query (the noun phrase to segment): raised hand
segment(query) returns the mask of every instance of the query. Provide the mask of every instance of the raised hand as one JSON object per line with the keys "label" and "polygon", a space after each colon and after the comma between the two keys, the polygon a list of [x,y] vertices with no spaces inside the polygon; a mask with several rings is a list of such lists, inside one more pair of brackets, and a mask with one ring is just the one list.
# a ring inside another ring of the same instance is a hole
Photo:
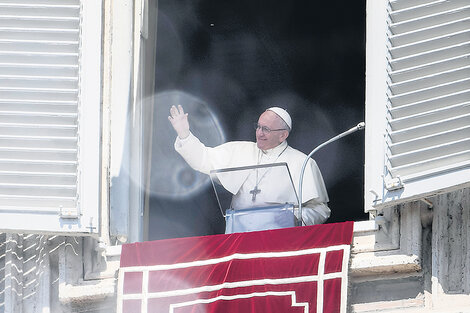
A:
{"label": "raised hand", "polygon": [[170,109],[170,116],[168,116],[168,118],[180,139],[183,139],[189,136],[190,132],[189,129],[188,114],[184,112],[183,107],[180,105],[177,107],[173,105]]}

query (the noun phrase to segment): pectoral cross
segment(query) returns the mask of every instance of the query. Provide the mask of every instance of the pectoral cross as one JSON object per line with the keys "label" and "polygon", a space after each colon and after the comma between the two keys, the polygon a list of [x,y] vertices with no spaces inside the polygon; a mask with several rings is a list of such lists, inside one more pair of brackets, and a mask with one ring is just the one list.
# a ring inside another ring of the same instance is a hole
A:
{"label": "pectoral cross", "polygon": [[261,192],[260,188],[259,190],[257,185],[256,185],[253,190],[252,190],[248,193],[252,194],[252,201],[253,203],[256,199],[256,195]]}

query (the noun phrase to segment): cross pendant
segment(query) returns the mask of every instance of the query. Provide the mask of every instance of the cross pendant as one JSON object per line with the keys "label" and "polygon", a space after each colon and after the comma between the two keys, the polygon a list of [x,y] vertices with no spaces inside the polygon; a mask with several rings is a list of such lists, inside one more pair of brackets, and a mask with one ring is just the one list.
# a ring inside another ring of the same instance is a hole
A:
{"label": "cross pendant", "polygon": [[256,195],[261,192],[260,188],[259,190],[257,185],[256,185],[253,190],[252,190],[248,193],[252,194],[252,201],[253,203],[256,199]]}

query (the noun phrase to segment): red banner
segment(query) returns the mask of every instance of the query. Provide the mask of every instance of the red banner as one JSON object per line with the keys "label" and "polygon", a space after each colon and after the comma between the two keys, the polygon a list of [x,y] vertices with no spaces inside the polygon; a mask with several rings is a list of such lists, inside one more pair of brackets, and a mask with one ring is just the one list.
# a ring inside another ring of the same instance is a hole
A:
{"label": "red banner", "polygon": [[329,224],[245,233],[174,239],[128,244],[122,247],[118,294],[118,312],[127,313],[221,313],[290,312],[301,313],[311,312],[324,313],[346,312],[347,275],[353,227],[352,221],[344,223]]}

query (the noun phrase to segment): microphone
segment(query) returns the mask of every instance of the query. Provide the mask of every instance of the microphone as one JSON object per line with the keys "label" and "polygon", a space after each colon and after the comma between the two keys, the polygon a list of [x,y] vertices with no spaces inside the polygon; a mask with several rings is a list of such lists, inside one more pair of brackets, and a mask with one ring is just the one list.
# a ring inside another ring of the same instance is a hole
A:
{"label": "microphone", "polygon": [[365,127],[365,122],[361,122],[354,127],[336,136],[317,146],[314,150],[309,153],[304,162],[302,166],[300,175],[299,184],[299,214],[301,222],[302,224],[303,222],[302,211],[302,189],[304,172],[309,159],[312,155],[325,146],[339,139],[355,132],[359,130],[363,130]]}

